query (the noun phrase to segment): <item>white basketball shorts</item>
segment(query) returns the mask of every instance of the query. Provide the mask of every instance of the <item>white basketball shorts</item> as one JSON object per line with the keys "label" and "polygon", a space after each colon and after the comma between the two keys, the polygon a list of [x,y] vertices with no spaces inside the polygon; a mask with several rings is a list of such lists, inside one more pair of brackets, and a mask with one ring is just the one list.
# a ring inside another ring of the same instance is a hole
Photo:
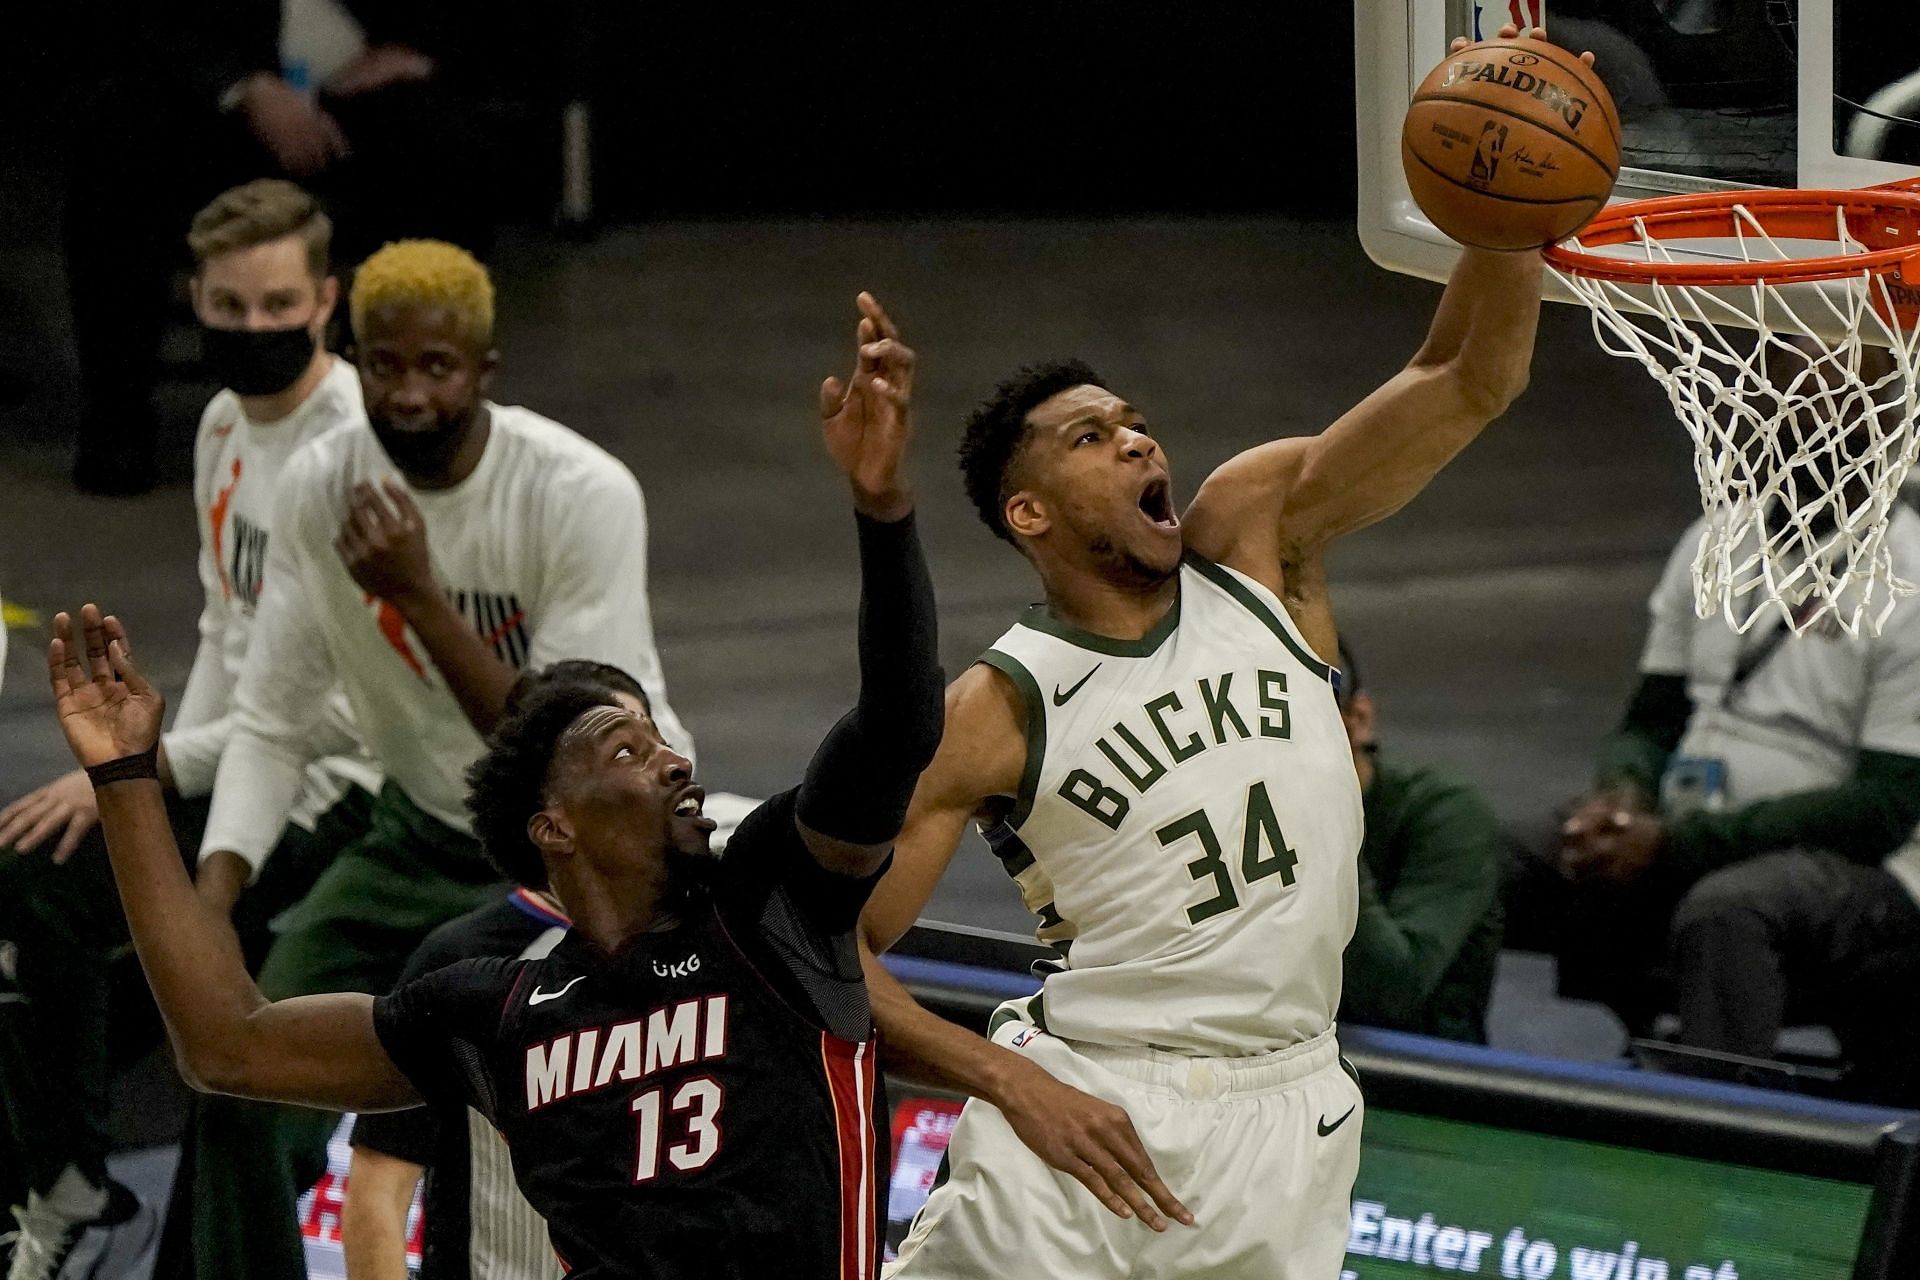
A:
{"label": "white basketball shorts", "polygon": [[1164,1234],[1113,1214],[1076,1180],[1047,1166],[1021,1142],[996,1107],[969,1100],[952,1135],[945,1171],[885,1274],[888,1280],[961,1280],[1018,1275],[1124,1280],[1338,1280],[1350,1228],[1349,1202],[1359,1161],[1364,1105],[1357,1079],[1339,1054],[1333,1031],[1279,1052],[1254,1057],[1206,1058],[1064,1041],[1015,1019],[997,1028],[993,1041],[1023,1054],[1064,1082],[1125,1108],[1163,1181],[1196,1217],[1191,1229],[1171,1220]]}

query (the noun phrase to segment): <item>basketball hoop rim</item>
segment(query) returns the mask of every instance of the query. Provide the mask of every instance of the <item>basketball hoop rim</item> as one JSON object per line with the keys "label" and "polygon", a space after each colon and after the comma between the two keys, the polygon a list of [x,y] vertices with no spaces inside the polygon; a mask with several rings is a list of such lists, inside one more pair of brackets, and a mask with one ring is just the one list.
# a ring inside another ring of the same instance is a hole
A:
{"label": "basketball hoop rim", "polygon": [[[1632,285],[1741,286],[1806,283],[1866,276],[1893,276],[1906,285],[1920,285],[1920,193],[1905,185],[1858,189],[1771,189],[1679,194],[1608,206],[1572,238],[1542,250],[1548,264],[1569,276]],[[1617,258],[1584,251],[1589,247],[1625,244],[1642,238],[1674,240],[1733,237],[1736,207],[1743,207],[1767,234],[1800,239],[1836,240],[1836,211],[1851,215],[1894,212],[1905,218],[1912,243],[1861,253],[1742,263],[1673,263]]]}

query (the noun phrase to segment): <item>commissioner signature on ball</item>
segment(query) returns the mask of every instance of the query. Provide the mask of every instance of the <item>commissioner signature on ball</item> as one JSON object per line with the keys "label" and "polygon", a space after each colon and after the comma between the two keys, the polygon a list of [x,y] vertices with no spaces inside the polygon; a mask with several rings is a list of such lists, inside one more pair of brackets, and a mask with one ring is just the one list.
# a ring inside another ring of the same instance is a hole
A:
{"label": "commissioner signature on ball", "polygon": [[1556,171],[1559,167],[1554,159],[1554,155],[1550,152],[1543,158],[1535,159],[1523,145],[1515,151],[1509,158],[1510,163],[1522,166],[1532,167],[1545,171]]}

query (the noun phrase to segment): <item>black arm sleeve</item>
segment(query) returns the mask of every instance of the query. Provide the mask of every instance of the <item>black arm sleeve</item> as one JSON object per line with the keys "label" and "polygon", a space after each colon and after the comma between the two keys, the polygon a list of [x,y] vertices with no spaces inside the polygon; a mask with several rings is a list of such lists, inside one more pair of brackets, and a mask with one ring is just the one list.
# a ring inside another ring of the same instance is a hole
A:
{"label": "black arm sleeve", "polygon": [[1634,787],[1649,804],[1656,799],[1667,762],[1681,740],[1694,710],[1683,675],[1648,673],[1641,678],[1620,725],[1603,745],[1596,771],[1598,784],[1604,789],[1624,784]]}
{"label": "black arm sleeve", "polygon": [[912,514],[899,521],[881,522],[857,515],[862,575],[862,597],[859,627],[860,693],[857,705],[832,728],[813,756],[799,793],[796,816],[812,832],[854,845],[886,844],[898,834],[918,776],[932,760],[943,730],[943,677],[938,661],[934,594]]}

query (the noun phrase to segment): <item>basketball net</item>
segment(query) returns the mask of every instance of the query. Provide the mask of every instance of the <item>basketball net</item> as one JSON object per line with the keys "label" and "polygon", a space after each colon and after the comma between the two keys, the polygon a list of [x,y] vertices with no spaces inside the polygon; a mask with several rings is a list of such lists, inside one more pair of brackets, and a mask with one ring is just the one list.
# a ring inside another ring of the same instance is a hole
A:
{"label": "basketball net", "polygon": [[[1920,370],[1920,325],[1914,324],[1914,290],[1882,270],[1787,286],[1765,277],[1733,283],[1674,283],[1642,267],[1634,283],[1563,269],[1550,251],[1555,276],[1591,308],[1596,338],[1609,355],[1637,359],[1660,384],[1691,437],[1705,523],[1693,565],[1696,613],[1703,619],[1718,611],[1742,634],[1772,609],[1798,634],[1816,626],[1877,635],[1898,598],[1918,589],[1895,573],[1886,538],[1902,485],[1920,453],[1916,372]],[[1715,245],[1728,262],[1759,263],[1798,261],[1743,204],[1731,205],[1730,236]],[[1610,251],[1645,264],[1699,263],[1700,253],[1679,254],[1635,216],[1631,234],[1612,237]],[[1832,248],[1836,256],[1869,253],[1837,208]],[[1564,247],[1583,251],[1577,237]]]}

